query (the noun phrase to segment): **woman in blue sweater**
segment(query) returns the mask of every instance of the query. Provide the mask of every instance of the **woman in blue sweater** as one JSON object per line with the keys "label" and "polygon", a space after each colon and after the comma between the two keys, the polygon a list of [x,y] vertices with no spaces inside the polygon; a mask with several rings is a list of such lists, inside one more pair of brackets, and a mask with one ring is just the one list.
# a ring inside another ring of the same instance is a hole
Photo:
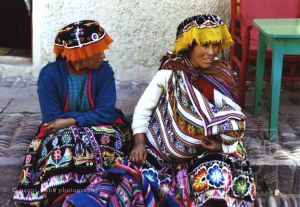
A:
{"label": "woman in blue sweater", "polygon": [[31,143],[25,158],[23,170],[14,197],[15,201],[28,202],[38,202],[50,205],[50,200],[57,200],[51,205],[56,205],[60,200],[58,194],[63,199],[67,193],[71,193],[79,189],[83,189],[89,182],[93,174],[102,172],[109,167],[118,159],[122,159],[125,139],[131,133],[121,118],[116,116],[116,94],[114,74],[110,65],[104,60],[105,56],[104,52],[113,41],[97,21],[85,20],[73,23],[61,29],[55,39],[54,52],[57,58],[55,62],[47,65],[41,70],[38,82],[38,93],[43,122],[37,134]]}

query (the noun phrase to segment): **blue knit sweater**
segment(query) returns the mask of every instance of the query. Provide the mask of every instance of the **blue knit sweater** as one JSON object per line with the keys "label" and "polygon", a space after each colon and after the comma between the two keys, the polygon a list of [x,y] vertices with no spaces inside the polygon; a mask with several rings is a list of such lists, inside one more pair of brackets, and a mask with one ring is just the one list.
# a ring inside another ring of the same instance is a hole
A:
{"label": "blue knit sweater", "polygon": [[41,70],[37,84],[38,88],[37,90],[42,114],[43,118],[43,122],[49,122],[59,118],[75,118],[78,122],[80,126],[93,126],[103,124],[113,124],[115,120],[115,112],[116,94],[114,74],[108,62],[104,61],[98,70],[91,70],[88,72],[91,77],[89,82],[90,86],[91,98],[90,102],[94,102],[94,109],[91,105],[92,110],[87,112],[66,111],[65,108],[68,97],[68,71],[66,62],[63,60],[57,60],[56,62],[48,64]]}

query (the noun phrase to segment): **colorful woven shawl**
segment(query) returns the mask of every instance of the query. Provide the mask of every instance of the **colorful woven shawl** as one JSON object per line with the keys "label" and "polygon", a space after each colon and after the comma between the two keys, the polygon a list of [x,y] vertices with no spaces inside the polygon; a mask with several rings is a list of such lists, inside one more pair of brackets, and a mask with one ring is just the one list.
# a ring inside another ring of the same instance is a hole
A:
{"label": "colorful woven shawl", "polygon": [[[173,70],[172,75],[167,84],[157,107],[151,117],[147,133],[147,137],[150,143],[168,160],[173,160],[181,161],[195,157],[199,152],[199,148],[198,144],[202,142],[205,137],[210,138],[213,136],[219,139],[220,142],[229,144],[234,142],[243,137],[245,125],[245,115],[240,111],[240,107],[231,99],[235,99],[235,93],[233,89],[234,83],[230,73],[224,62],[218,61],[210,68],[204,71],[194,69],[188,59],[168,53],[162,60],[162,64],[160,69],[169,70]],[[209,101],[197,88],[197,86],[193,85],[191,80],[198,77],[202,77],[214,86],[214,104]]]}

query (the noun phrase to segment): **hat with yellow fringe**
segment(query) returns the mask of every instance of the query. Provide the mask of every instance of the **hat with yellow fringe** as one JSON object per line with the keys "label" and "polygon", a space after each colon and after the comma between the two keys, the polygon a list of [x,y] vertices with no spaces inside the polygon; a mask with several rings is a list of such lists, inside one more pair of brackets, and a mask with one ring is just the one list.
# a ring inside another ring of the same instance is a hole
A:
{"label": "hat with yellow fringe", "polygon": [[191,17],[186,19],[181,23],[179,25],[177,29],[176,39],[175,46],[174,50],[177,54],[184,50],[188,49],[192,44],[194,40],[197,44],[216,43],[221,42],[221,48],[224,49],[233,44],[233,41],[227,27],[219,16],[213,15],[206,15],[199,15]]}
{"label": "hat with yellow fringe", "polygon": [[62,28],[58,33],[55,39],[54,50],[55,55],[66,59],[67,61],[76,62],[90,58],[95,55],[100,53],[107,49],[110,44],[112,43],[112,39],[110,37],[100,25],[97,21],[91,20],[83,20],[81,21],[72,23]]}

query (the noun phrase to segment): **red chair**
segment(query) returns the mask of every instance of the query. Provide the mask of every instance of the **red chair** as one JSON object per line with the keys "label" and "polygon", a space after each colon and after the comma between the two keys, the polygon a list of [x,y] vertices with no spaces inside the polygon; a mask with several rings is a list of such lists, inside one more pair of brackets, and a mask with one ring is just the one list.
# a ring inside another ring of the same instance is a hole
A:
{"label": "red chair", "polygon": [[[231,67],[239,72],[238,89],[239,90],[238,97],[239,104],[243,107],[244,105],[245,92],[246,80],[254,80],[247,77],[247,70],[249,65],[256,65],[256,61],[258,44],[258,30],[253,24],[253,19],[283,18],[300,18],[300,0],[231,0],[231,34],[236,44],[231,48],[230,63]],[[295,80],[300,80],[300,77],[295,76],[297,64],[300,63],[300,56],[284,56],[284,64],[288,64],[290,70],[288,76],[281,79],[291,81],[288,86],[292,86]],[[271,63],[272,55],[271,51],[267,51],[266,58],[266,63]]]}

